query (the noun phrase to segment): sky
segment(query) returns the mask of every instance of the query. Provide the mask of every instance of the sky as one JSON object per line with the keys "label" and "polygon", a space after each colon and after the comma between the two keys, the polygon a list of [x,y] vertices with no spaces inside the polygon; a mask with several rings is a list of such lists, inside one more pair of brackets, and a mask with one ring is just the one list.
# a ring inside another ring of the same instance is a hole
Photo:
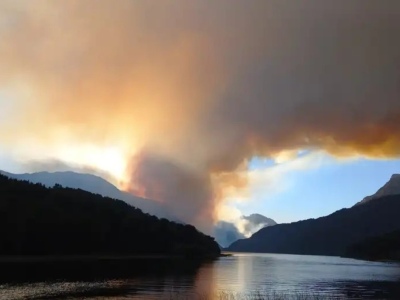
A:
{"label": "sky", "polygon": [[[327,215],[337,210],[350,207],[367,196],[373,194],[388,181],[392,174],[400,174],[400,159],[368,159],[362,158],[339,160],[325,153],[319,154],[315,158],[313,153],[304,154],[285,162],[277,163],[274,159],[255,157],[249,161],[248,172],[258,172],[263,173],[260,179],[249,184],[250,194],[244,199],[230,199],[226,204],[228,208],[234,210],[231,219],[234,223],[237,213],[244,215],[259,213],[269,217],[280,223],[288,223],[311,218],[316,218]],[[23,163],[15,161],[10,157],[0,153],[0,165],[2,170],[19,173],[34,171]],[[304,165],[296,166],[306,155],[320,162],[315,165]],[[63,166],[50,171],[61,171],[75,169]],[[273,176],[276,183],[272,186],[270,176]],[[34,170],[47,170],[46,168]]]}
{"label": "sky", "polygon": [[[328,155],[322,153],[320,164],[316,167],[299,169],[295,168],[282,172],[279,179],[279,188],[274,191],[263,186],[254,186],[250,201],[242,203],[234,203],[234,205],[245,214],[250,214],[256,212],[269,216],[280,223],[285,223],[328,215],[337,210],[350,207],[368,195],[372,195],[389,180],[392,174],[400,173],[400,159],[377,160],[360,158],[343,161],[339,161]],[[280,168],[280,164],[275,164],[272,160],[264,161],[256,158],[251,165],[251,170],[262,170],[269,173],[275,168]],[[289,160],[288,165],[295,163]]]}
{"label": "sky", "polygon": [[183,221],[192,223],[205,232],[210,232],[213,224],[219,220],[236,221],[242,214],[261,212],[280,223],[327,214],[344,206],[350,206],[378,188],[397,170],[400,153],[400,1],[357,0],[243,1],[239,0],[203,1],[167,0],[162,2],[120,0],[117,5],[106,0],[57,2],[48,0],[7,0],[0,3],[0,161],[2,169],[22,172],[64,169],[83,170],[101,174],[121,188],[134,194],[165,203]]}

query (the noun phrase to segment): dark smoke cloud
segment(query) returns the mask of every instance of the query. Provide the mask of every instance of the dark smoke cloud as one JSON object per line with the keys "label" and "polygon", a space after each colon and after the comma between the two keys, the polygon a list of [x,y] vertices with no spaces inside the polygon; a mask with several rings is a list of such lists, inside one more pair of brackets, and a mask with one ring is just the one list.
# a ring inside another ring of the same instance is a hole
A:
{"label": "dark smoke cloud", "polygon": [[[374,157],[395,156],[399,155],[399,135],[400,91],[399,87],[400,73],[400,4],[394,1],[382,3],[367,1],[339,1],[334,3],[329,1],[301,1],[279,5],[274,2],[269,7],[276,12],[269,20],[277,37],[271,34],[271,27],[259,41],[266,53],[247,62],[235,75],[232,86],[219,107],[212,114],[205,130],[221,126],[220,116],[224,119],[222,131],[230,133],[221,136],[229,141],[221,145],[225,160],[217,156],[215,161],[229,163],[225,153],[232,153],[232,165],[238,164],[237,157],[242,157],[249,153],[258,154],[269,154],[283,149],[320,147],[338,155],[348,155],[361,154]],[[231,152],[230,145],[242,145]],[[236,61],[242,61],[239,56]]]}
{"label": "dark smoke cloud", "polygon": [[136,167],[135,171],[128,167],[127,180],[133,174],[131,188],[140,189],[171,206],[186,219],[205,229],[212,222],[215,209],[219,207],[224,188],[237,185],[243,187],[243,179],[234,172],[252,156],[273,156],[284,150],[303,148],[325,150],[336,156],[396,157],[400,154],[400,1],[353,0],[250,1],[126,1],[120,0],[117,5],[108,1],[85,2],[79,1],[3,1],[0,5],[0,65],[0,88],[6,90],[14,102],[12,118],[0,127],[3,145],[9,151],[33,150],[41,145],[50,149],[88,143],[101,147],[115,146],[121,150],[128,165]]}
{"label": "dark smoke cloud", "polygon": [[133,193],[149,199],[155,199],[167,205],[175,214],[176,218],[186,223],[198,224],[199,228],[206,232],[210,232],[213,225],[213,222],[206,223],[202,221],[207,220],[212,220],[215,207],[213,189],[210,177],[206,174],[197,170],[190,170],[166,158],[151,152],[144,152],[140,157],[136,157],[134,166],[132,166],[133,172],[131,179],[130,189]]}

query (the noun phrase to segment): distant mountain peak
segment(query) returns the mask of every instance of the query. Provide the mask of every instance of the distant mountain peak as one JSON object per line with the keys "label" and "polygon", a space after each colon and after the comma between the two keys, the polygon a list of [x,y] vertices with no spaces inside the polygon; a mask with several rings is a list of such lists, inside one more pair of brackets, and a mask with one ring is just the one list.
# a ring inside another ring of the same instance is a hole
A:
{"label": "distant mountain peak", "polygon": [[250,214],[249,216],[244,216],[244,218],[266,218],[266,217],[262,215],[257,213],[252,213],[254,214]]}
{"label": "distant mountain peak", "polygon": [[400,195],[400,174],[393,174],[388,182],[383,186],[374,194],[366,197],[361,201],[356,204],[357,205],[363,204],[375,199],[386,196],[393,195]]}
{"label": "distant mountain peak", "polygon": [[278,224],[272,219],[257,213],[255,213],[248,216],[242,216],[242,219],[244,219],[252,223],[257,225],[270,226]]}
{"label": "distant mountain peak", "polygon": [[400,180],[400,174],[393,174],[390,179],[391,180]]}
{"label": "distant mountain peak", "polygon": [[260,214],[255,213],[248,216],[241,216],[241,219],[247,221],[243,226],[240,232],[237,226],[233,223],[228,222],[224,221],[219,221],[216,225],[214,229],[214,235],[217,241],[224,247],[231,245],[234,242],[240,239],[243,239],[247,236],[251,235],[263,228],[276,225],[277,223],[272,219],[264,216]]}

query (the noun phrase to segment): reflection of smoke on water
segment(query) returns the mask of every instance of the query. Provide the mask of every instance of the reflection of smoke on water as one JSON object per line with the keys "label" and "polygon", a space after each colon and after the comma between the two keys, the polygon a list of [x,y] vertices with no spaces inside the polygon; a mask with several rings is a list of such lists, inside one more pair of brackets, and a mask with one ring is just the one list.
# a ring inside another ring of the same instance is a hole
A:
{"label": "reflection of smoke on water", "polygon": [[140,299],[144,300],[181,299],[199,300],[212,299],[255,299],[258,292],[264,299],[400,299],[400,264],[378,263],[333,257],[244,253],[207,262],[178,259],[137,259],[89,260],[57,262],[53,261],[10,263],[0,262],[0,299],[80,299],[84,298],[99,299],[109,298],[114,299]]}

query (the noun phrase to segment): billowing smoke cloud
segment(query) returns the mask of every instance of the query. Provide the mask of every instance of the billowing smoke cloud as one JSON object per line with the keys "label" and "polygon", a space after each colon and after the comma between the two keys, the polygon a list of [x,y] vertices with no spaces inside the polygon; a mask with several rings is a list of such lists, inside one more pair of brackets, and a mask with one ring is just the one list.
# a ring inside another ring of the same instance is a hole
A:
{"label": "billowing smoke cloud", "polygon": [[234,172],[253,156],[274,156],[285,150],[320,148],[338,156],[392,157],[400,155],[400,2],[396,0],[378,1],[373,0],[337,1],[304,0],[300,1],[258,0],[184,1],[102,1],[10,1],[0,3],[0,100],[2,111],[0,125],[2,147],[18,157],[38,159],[49,158],[85,162],[82,150],[70,152],[65,149],[111,149],[101,162],[104,168],[121,176],[121,167],[115,168],[123,159],[127,172],[125,178],[133,181],[126,188],[138,190],[169,204],[188,221],[204,228],[211,224],[218,201],[229,187],[244,183]]}
{"label": "billowing smoke cloud", "polygon": [[220,246],[225,247],[225,248],[229,246],[234,242],[240,239],[242,239],[246,238],[244,234],[240,232],[236,225],[233,223],[228,222],[224,221],[219,221],[215,226],[214,232],[213,233]]}
{"label": "billowing smoke cloud", "polygon": [[277,224],[275,221],[262,215],[258,214],[253,214],[248,216],[240,216],[237,220],[233,220],[233,222],[219,221],[214,228],[214,235],[219,243],[223,247],[227,247],[236,241],[240,239],[247,238],[261,229],[269,226],[273,226]]}
{"label": "billowing smoke cloud", "polygon": [[210,177],[207,173],[188,169],[180,166],[175,162],[150,152],[145,152],[135,159],[135,163],[133,167],[133,174],[131,178],[131,184],[129,187],[134,194],[150,199],[155,199],[163,202],[167,202],[168,206],[175,214],[178,219],[194,224],[198,224],[203,231],[210,232],[213,226],[212,222],[205,223],[204,220],[213,220],[213,210],[209,210],[214,206],[214,196]]}

